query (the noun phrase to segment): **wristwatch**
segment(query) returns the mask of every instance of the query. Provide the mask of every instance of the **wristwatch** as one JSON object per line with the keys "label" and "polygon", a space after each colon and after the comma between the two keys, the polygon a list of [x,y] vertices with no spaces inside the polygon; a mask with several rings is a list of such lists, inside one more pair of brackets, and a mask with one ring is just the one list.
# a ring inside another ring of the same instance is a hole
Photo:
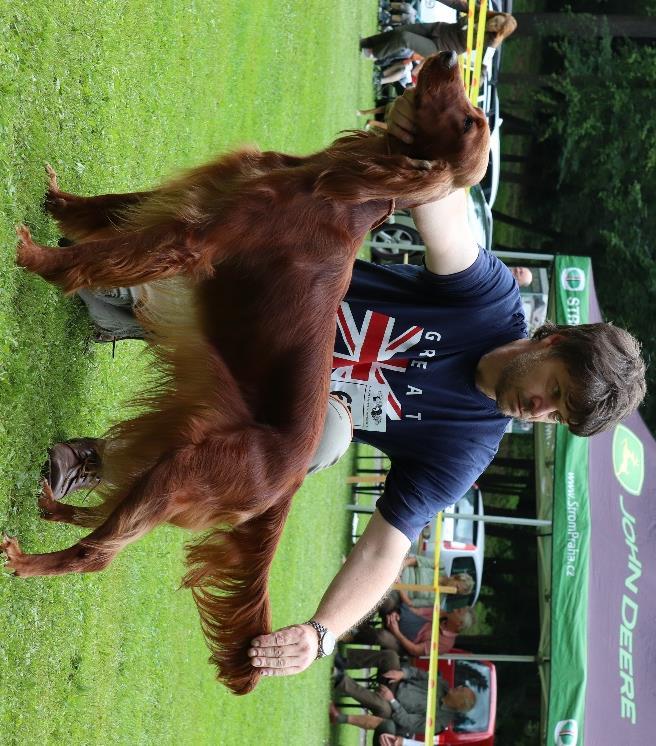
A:
{"label": "wristwatch", "polygon": [[335,648],[336,640],[335,636],[323,625],[314,619],[312,619],[304,623],[313,627],[317,633],[318,639],[318,648],[316,658],[316,660],[331,654]]}

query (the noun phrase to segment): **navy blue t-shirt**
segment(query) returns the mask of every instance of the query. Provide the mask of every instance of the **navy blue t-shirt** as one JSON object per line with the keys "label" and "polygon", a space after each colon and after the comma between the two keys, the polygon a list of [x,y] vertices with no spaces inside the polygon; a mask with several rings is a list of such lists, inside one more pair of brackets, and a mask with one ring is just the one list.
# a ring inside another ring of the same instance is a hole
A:
{"label": "navy blue t-shirt", "polygon": [[423,267],[408,265],[380,266],[357,260],[348,294],[340,307],[331,389],[341,389],[353,403],[355,438],[382,450],[391,460],[391,468],[386,481],[384,493],[377,505],[383,517],[412,541],[436,513],[459,499],[490,464],[509,420],[498,411],[494,402],[475,387],[475,371],[480,358],[492,349],[528,335],[517,284],[505,265],[489,252],[482,249],[472,267],[453,275],[435,275]]}

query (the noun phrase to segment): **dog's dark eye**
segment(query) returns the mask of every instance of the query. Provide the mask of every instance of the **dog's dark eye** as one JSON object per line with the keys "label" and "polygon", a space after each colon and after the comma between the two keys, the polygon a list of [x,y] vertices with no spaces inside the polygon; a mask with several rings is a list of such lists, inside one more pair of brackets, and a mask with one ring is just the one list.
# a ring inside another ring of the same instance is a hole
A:
{"label": "dog's dark eye", "polygon": [[465,133],[469,131],[473,125],[474,121],[473,117],[469,116],[467,116],[464,121],[464,126],[463,130]]}

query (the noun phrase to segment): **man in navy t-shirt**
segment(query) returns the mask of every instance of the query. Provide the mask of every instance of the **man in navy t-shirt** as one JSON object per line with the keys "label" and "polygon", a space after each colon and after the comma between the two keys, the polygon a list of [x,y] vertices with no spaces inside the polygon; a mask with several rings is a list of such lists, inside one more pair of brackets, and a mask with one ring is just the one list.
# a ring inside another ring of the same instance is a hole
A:
{"label": "man in navy t-shirt", "polygon": [[355,438],[378,448],[390,457],[392,465],[378,509],[386,520],[412,540],[437,512],[461,497],[492,460],[509,419],[498,411],[496,403],[477,388],[475,380],[476,364],[486,352],[526,336],[526,326],[517,285],[508,269],[492,253],[472,248],[475,260],[470,267],[449,275],[439,275],[420,267],[408,265],[379,266],[357,261],[348,295],[340,306],[331,388],[346,391],[354,403],[374,397],[381,405],[382,417],[366,417],[366,408],[353,406]]}

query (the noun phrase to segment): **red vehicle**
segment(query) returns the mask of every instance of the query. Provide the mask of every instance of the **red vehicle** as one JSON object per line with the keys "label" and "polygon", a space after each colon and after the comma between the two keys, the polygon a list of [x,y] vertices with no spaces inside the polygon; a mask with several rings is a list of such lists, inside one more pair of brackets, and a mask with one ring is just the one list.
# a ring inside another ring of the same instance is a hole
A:
{"label": "red vehicle", "polygon": [[[464,685],[473,687],[477,698],[475,707],[469,712],[462,715],[435,737],[434,744],[449,746],[493,746],[496,716],[497,694],[496,669],[490,661],[473,659],[471,660],[439,660],[438,667],[440,675],[450,687]],[[427,669],[429,661],[423,659],[413,662],[419,667]],[[413,736],[416,742],[423,743],[423,733]]]}

